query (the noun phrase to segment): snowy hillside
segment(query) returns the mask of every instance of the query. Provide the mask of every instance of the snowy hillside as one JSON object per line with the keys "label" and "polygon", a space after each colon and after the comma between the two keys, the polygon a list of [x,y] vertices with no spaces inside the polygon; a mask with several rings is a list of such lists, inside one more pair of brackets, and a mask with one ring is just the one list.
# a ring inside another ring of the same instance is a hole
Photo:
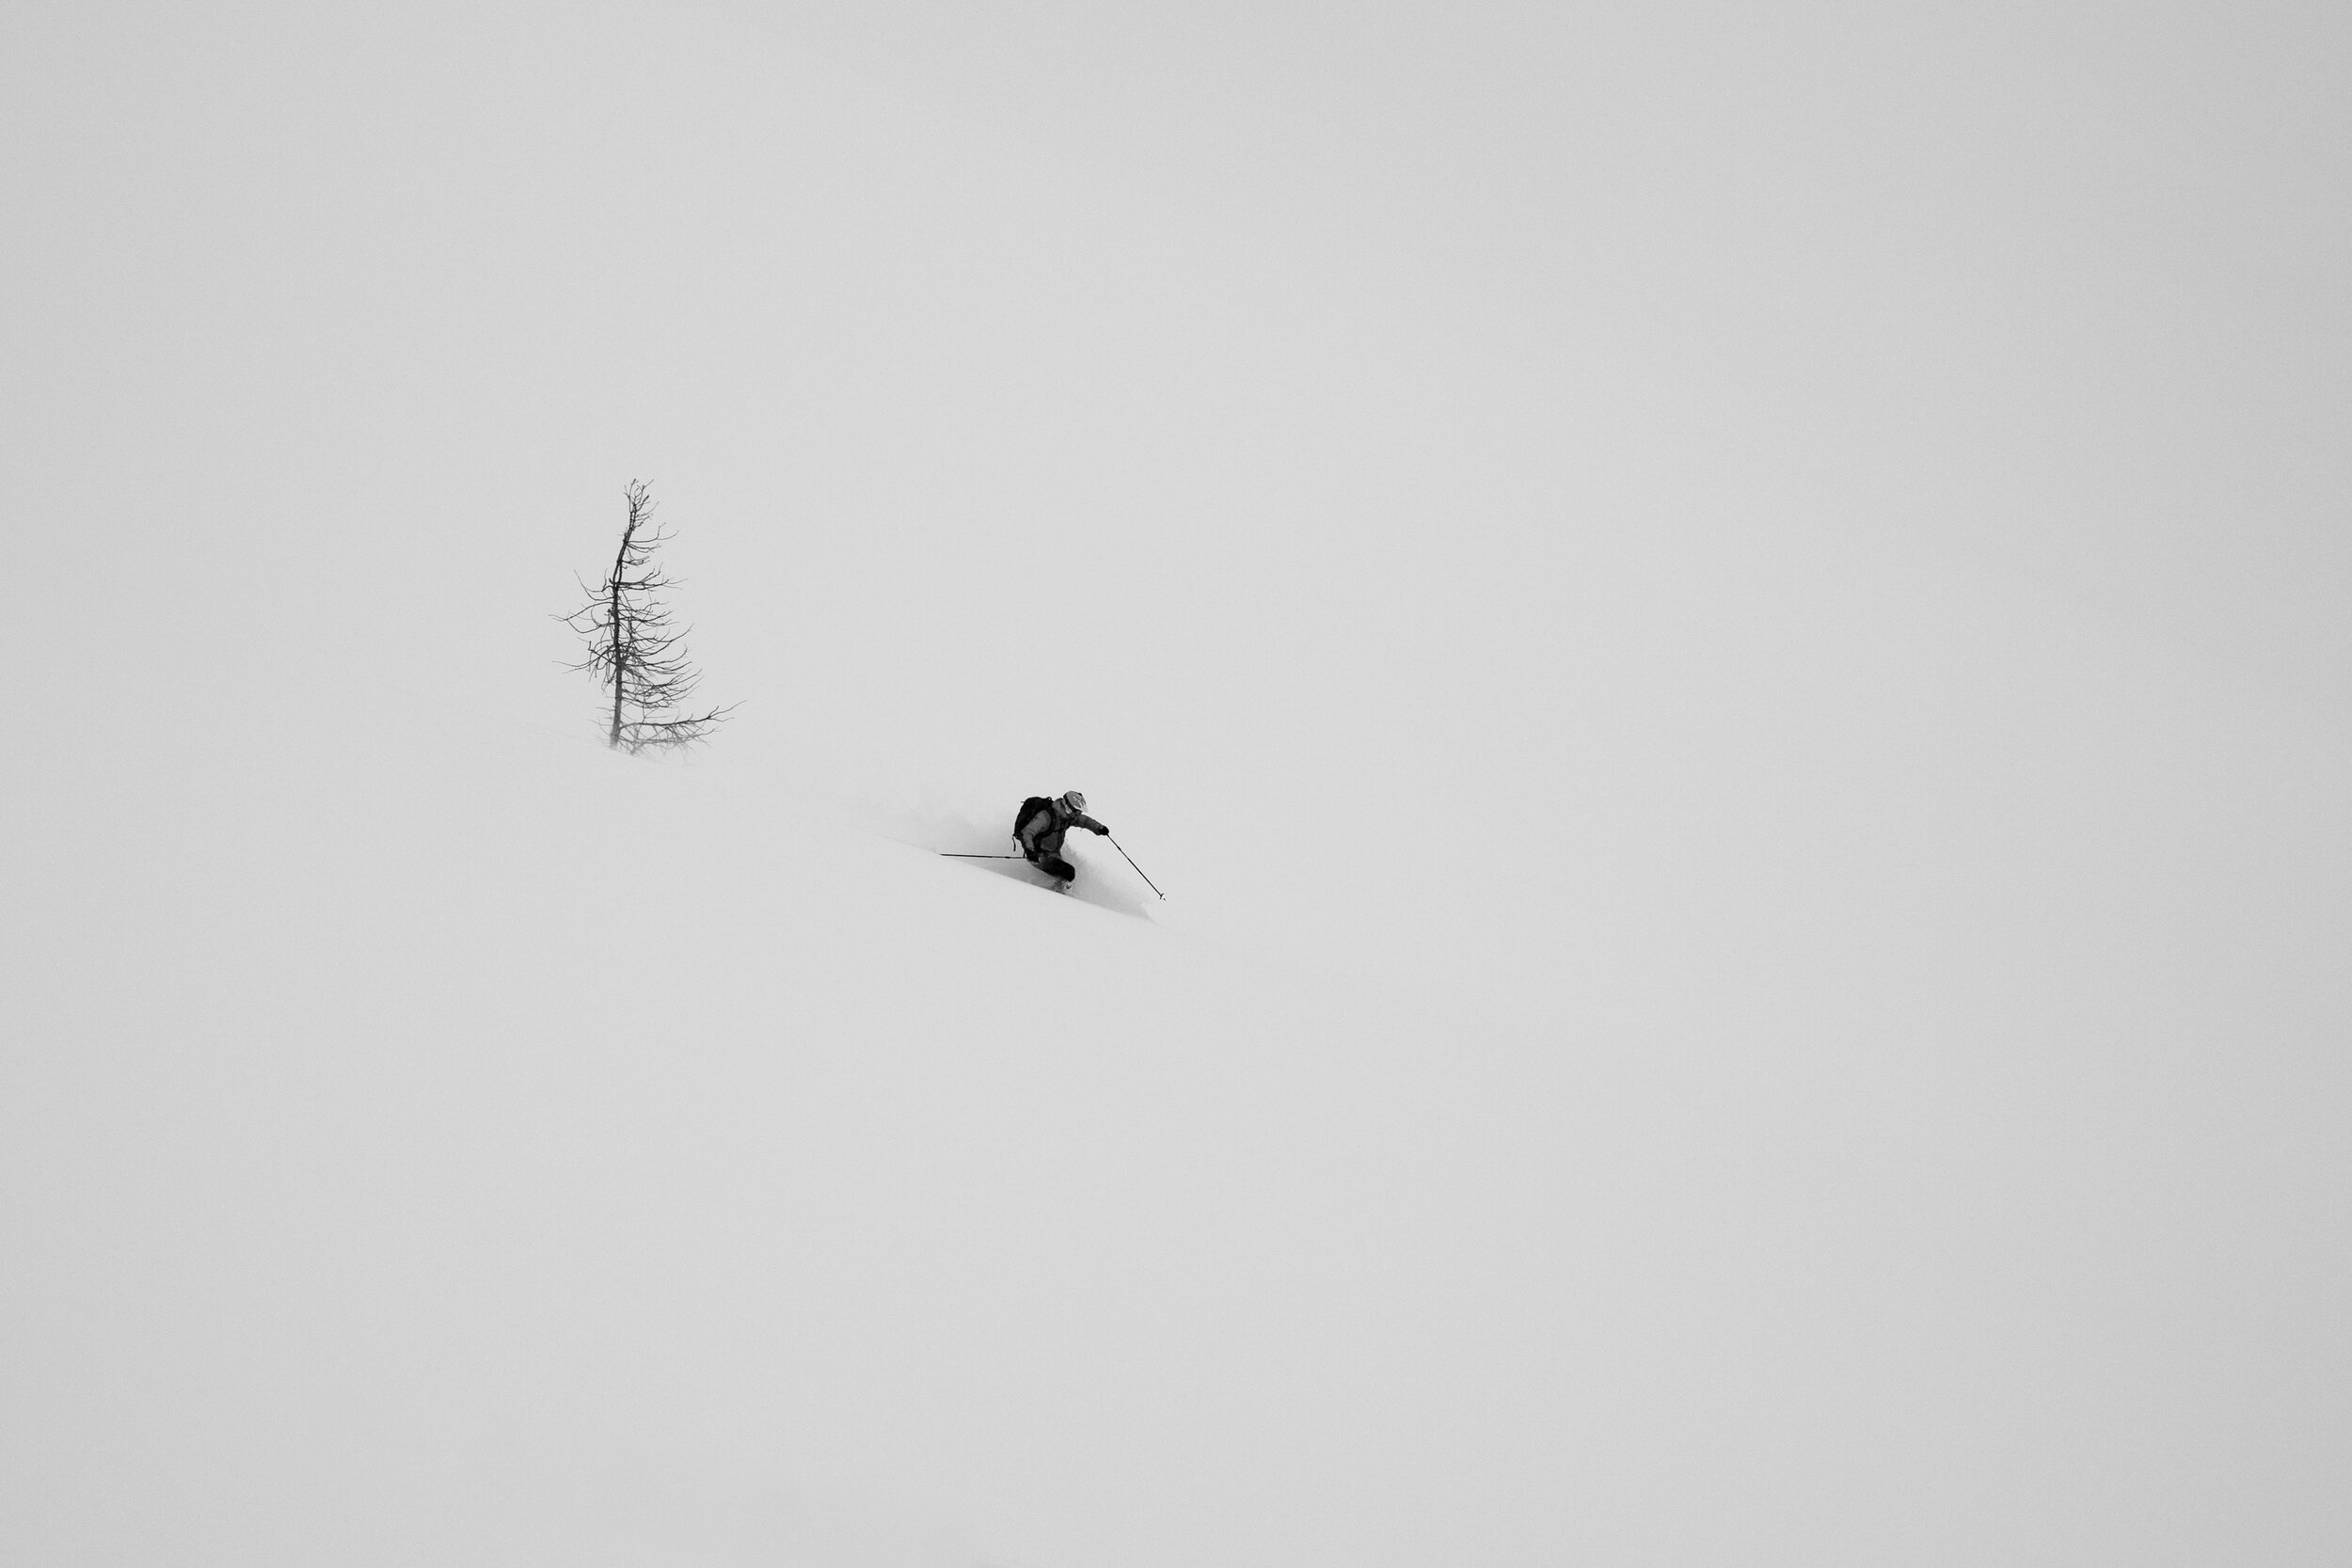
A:
{"label": "snowy hillside", "polygon": [[[11,857],[7,1155],[8,1556],[25,1561],[1015,1564],[1644,1560],[2211,1560],[2246,1545],[2282,1560],[2327,1538],[2343,1411],[2330,1345],[2343,1239],[2342,1064],[2294,1051],[2342,1025],[2335,905],[2205,910],[2168,927],[2278,983],[2199,972],[2199,955],[2126,940],[2120,910],[2057,939],[2026,909],[1967,914],[2018,867],[1890,875],[1877,908],[1805,906],[1802,929],[1731,928],[1714,901],[1773,867],[1740,860],[1596,952],[1565,946],[1592,914],[1556,923],[1552,959],[1455,989],[1287,961],[1028,887],[834,822],[817,802],[606,753],[580,735],[459,721],[428,743],[326,724],[253,752],[160,751],[151,778],[77,773],[78,800],[16,783],[20,819],[51,825]],[[2128,890],[2072,890],[2048,886],[2072,921]]]}
{"label": "snowy hillside", "polygon": [[[2340,301],[2343,24],[2280,7],[2137,20],[1957,7],[1875,18],[1575,8],[1005,8],[894,5],[297,8],[30,6],[0,55],[0,175],[17,228],[0,258],[12,726],[0,768],[0,1562],[218,1568],[544,1564],[844,1568],[2329,1563],[2352,1556],[2352,560],[2344,553],[2352,328]],[[651,483],[709,699],[743,705],[706,752],[660,764],[605,752],[561,610],[611,558],[627,483]],[[1075,898],[937,851],[996,848],[1022,797],[1079,787],[1168,897],[1084,834]]]}
{"label": "snowy hillside", "polygon": [[[1266,1443],[1226,1428],[1221,1401],[1267,1399],[1315,1358],[1343,1279],[1383,1296],[1401,1259],[1361,1230],[1410,1236],[1442,1194],[1396,1192],[1411,1065],[1359,1008],[1343,1024],[1277,977],[1118,915],[880,842],[804,825],[790,808],[558,739],[467,733],[464,758],[349,748],[190,791],[168,822],[111,816],[53,844],[12,911],[56,911],[12,942],[11,1268],[11,1554],[32,1561],[893,1560],[929,1531],[970,1561],[977,1531],[1027,1552],[1094,1557],[1140,1528],[1200,1540],[1179,1489],[1139,1518],[1083,1499],[1135,1489],[1199,1441]],[[654,824],[635,848],[595,847],[637,813]]]}
{"label": "snowy hillside", "polygon": [[[1497,995],[1401,997],[1257,958],[816,821],[791,802],[532,731],[463,727],[432,751],[317,736],[262,766],[200,773],[167,815],[92,811],[12,877],[10,1544],[27,1561],[1058,1562],[1546,1560],[1558,1552],[1701,1559],[2178,1552],[2184,1530],[2236,1515],[2192,1483],[2259,1449],[2267,1487],[2325,1491],[2329,1404],[2307,1360],[2340,1187],[2327,1108],[2270,1099],[2281,1063],[2260,1046],[2149,1036],[2126,1057],[2081,1033],[2007,1037],[1976,1025],[2041,1009],[1954,993],[2052,983],[1970,949],[1910,977],[1898,1019],[1818,957],[1741,1019],[1667,994],[1613,1011],[1557,969]],[[1753,985],[1724,962],[1797,951],[1762,933],[1729,953],[1692,946],[1691,991]]]}

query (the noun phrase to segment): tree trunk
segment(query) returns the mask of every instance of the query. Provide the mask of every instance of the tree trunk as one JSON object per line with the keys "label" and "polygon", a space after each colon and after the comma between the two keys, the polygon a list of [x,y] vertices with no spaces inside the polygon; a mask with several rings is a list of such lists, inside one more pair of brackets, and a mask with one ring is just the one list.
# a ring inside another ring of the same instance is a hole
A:
{"label": "tree trunk", "polygon": [[626,669],[622,629],[621,584],[625,577],[630,541],[640,517],[638,501],[632,496],[629,515],[611,578],[611,594],[609,605],[609,631],[612,638],[611,671],[613,692],[612,711],[608,743],[610,748],[618,749],[621,743]]}

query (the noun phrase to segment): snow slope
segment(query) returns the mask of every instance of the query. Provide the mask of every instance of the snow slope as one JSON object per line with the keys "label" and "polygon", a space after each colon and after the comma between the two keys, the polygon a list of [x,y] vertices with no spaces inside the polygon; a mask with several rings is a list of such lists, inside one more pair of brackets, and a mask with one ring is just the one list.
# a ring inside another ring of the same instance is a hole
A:
{"label": "snow slope", "polygon": [[[1813,930],[1724,932],[1700,898],[1613,980],[1568,950],[1498,985],[1410,984],[1240,948],[943,861],[715,769],[635,763],[540,726],[465,721],[189,740],[140,778],[45,763],[11,798],[50,831],[11,855],[5,1154],[7,1556],[22,1561],[942,1563],[2198,1560],[2315,1560],[2340,1533],[2343,1063],[2296,1045],[2340,1036],[2341,976],[2281,990],[2208,979],[2198,1013],[2149,948],[2088,984],[2044,966],[2093,958],[2116,923],[2062,956],[1847,908],[1881,926],[1867,950],[1834,953]],[[2333,942],[2261,909],[2236,909],[2273,942]]]}
{"label": "snow slope", "polygon": [[[1343,32],[1305,6],[973,15],[920,5],[308,8],[30,6],[0,57],[0,172],[17,224],[0,260],[10,737],[0,749],[0,1561],[74,1564],[1394,1565],[2337,1562],[2350,1556],[2352,729],[2345,717],[2342,287],[2340,21],[2315,15],[1794,17],[1393,8]],[[610,550],[627,480],[654,482],[711,698],[745,705],[706,757],[668,768],[603,752],[556,613]],[[1023,795],[1078,786],[1171,896],[1162,905],[1090,838],[1071,900],[931,852],[989,847]]]}

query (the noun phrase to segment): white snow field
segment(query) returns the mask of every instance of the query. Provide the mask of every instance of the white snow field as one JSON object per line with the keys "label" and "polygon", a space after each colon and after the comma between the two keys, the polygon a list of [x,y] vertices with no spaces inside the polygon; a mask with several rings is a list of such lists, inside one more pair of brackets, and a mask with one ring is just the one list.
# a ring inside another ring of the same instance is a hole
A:
{"label": "white snow field", "polygon": [[[1416,1568],[2338,1564],[2352,1542],[2352,320],[2343,299],[2352,13],[2293,5],[1901,8],[933,4],[32,4],[11,7],[0,63],[0,455],[9,730],[0,748],[0,1564],[51,1568]],[[664,763],[608,753],[559,614],[603,567],[631,478],[652,483],[710,700],[744,704],[707,752]],[[934,852],[997,848],[1023,796],[1078,787],[1169,897],[1083,833],[1077,897]]]}
{"label": "white snow field", "polygon": [[[587,732],[429,716],[392,699],[366,723],[294,721],[106,754],[12,753],[0,1227],[0,1556],[26,1563],[1132,1564],[2324,1560],[2344,1537],[2343,849],[2244,826],[2255,737],[2201,716],[2240,755],[2217,779],[2108,800],[2047,784],[2032,842],[1935,850],[1870,822],[1900,803],[1853,784],[1837,816],[1880,837],[1834,876],[1807,872],[1715,819],[1704,863],[1662,853],[1693,827],[1671,809],[1616,819],[1672,876],[1642,899],[1585,885],[1472,979],[1381,978],[1267,953],[994,877],[847,825],[812,800],[601,752]],[[1123,868],[1085,839],[1086,875],[1117,905]]]}

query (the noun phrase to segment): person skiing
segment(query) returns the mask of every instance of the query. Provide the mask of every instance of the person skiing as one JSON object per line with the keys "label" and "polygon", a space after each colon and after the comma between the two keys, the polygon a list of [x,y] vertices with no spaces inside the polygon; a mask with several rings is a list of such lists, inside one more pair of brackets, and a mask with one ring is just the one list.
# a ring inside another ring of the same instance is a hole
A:
{"label": "person skiing", "polygon": [[1032,797],[1024,801],[1017,816],[1014,834],[1027,862],[1056,880],[1056,891],[1066,892],[1075,876],[1075,869],[1060,853],[1067,832],[1073,827],[1083,828],[1101,836],[1108,836],[1108,827],[1086,815],[1084,794],[1073,789],[1057,798]]}

